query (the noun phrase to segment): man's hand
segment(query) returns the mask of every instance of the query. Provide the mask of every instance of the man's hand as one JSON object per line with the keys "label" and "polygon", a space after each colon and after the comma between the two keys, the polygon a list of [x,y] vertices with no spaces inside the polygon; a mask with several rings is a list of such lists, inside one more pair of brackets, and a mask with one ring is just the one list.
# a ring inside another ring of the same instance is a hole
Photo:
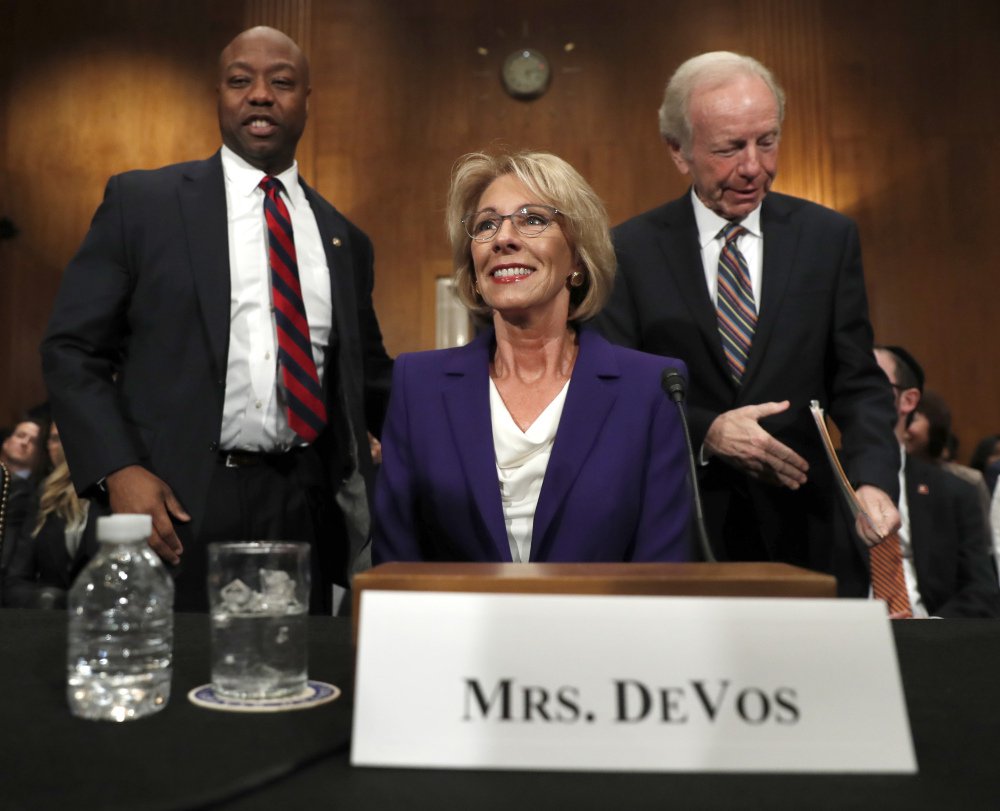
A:
{"label": "man's hand", "polygon": [[377,467],[382,464],[382,446],[380,441],[370,432],[368,433],[369,448],[373,464]]}
{"label": "man's hand", "polygon": [[855,490],[864,511],[864,515],[858,514],[856,521],[856,531],[869,548],[883,541],[888,535],[896,533],[901,528],[901,521],[897,508],[889,496],[883,491],[871,485],[862,485]]}
{"label": "man's hand", "polygon": [[105,480],[113,513],[150,514],[153,527],[149,545],[161,558],[172,564],[179,563],[183,547],[174,530],[171,517],[185,523],[191,519],[166,483],[141,466],[131,465],[109,474]]}
{"label": "man's hand", "polygon": [[704,444],[709,451],[730,463],[745,470],[751,476],[772,484],[798,489],[807,479],[808,463],[790,448],[772,437],[758,423],[759,419],[786,411],[791,403],[786,400],[742,407],[720,414],[712,423],[707,433]]}

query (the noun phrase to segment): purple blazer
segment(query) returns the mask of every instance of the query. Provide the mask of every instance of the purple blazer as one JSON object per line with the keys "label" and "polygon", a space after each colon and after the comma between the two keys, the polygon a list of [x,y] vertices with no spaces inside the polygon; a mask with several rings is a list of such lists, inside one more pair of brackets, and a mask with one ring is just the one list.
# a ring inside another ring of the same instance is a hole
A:
{"label": "purple blazer", "polygon": [[[690,505],[685,444],[677,408],[660,389],[662,369],[672,365],[687,376],[682,362],[614,346],[591,329],[580,332],[580,347],[534,517],[530,560],[542,562],[599,561],[685,561],[691,556],[688,532]],[[396,360],[390,404],[382,438],[383,460],[376,485],[372,555],[374,563],[393,561],[511,561],[497,477],[490,416],[488,371],[494,342],[492,329],[461,348],[400,355]]]}

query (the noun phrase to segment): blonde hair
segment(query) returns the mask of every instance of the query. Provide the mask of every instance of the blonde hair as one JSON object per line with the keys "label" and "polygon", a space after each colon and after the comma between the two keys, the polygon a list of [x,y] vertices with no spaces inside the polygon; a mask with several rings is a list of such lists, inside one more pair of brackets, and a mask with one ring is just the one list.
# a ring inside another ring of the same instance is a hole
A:
{"label": "blonde hair", "polygon": [[43,482],[37,520],[31,536],[36,537],[50,514],[54,514],[63,519],[68,526],[82,522],[86,513],[84,503],[77,495],[71,480],[67,463],[63,460]]}
{"label": "blonde hair", "polygon": [[602,201],[579,173],[567,162],[553,154],[541,152],[522,152],[494,155],[478,152],[465,155],[458,160],[453,169],[446,211],[446,224],[452,248],[455,286],[459,298],[474,317],[481,321],[489,320],[491,310],[475,292],[475,271],[472,260],[471,241],[461,220],[475,211],[477,203],[488,186],[500,176],[513,175],[539,198],[538,202],[556,207],[563,218],[561,224],[575,257],[583,267],[584,281],[579,287],[570,287],[570,321],[581,321],[591,318],[604,306],[611,292],[616,266],[614,250],[611,242],[608,216]]}

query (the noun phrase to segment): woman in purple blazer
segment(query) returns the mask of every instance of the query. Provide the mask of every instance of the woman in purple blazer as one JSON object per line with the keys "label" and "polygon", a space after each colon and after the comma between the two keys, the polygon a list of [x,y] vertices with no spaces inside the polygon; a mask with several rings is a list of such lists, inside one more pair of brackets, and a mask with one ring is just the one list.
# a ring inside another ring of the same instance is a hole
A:
{"label": "woman in purple blazer", "polygon": [[689,559],[688,528],[690,507],[685,444],[676,407],[660,388],[662,371],[671,366],[686,374],[682,362],[613,346],[580,324],[597,313],[610,294],[615,266],[606,211],[593,190],[569,164],[548,153],[523,153],[494,156],[478,153],[461,158],[453,174],[447,213],[459,297],[479,321],[493,325],[466,347],[402,355],[396,360],[391,400],[382,438],[383,460],[375,493],[373,562],[401,560],[502,561],[677,561]]}

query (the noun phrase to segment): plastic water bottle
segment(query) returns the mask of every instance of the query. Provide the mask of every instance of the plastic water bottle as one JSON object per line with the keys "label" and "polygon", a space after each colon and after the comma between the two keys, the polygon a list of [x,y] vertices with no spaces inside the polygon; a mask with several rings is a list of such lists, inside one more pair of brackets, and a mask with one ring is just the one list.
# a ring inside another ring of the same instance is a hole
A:
{"label": "plastic water bottle", "polygon": [[97,720],[126,721],[143,717],[163,709],[169,700],[172,664],[174,582],[148,543],[152,527],[150,516],[120,514],[98,519],[97,534],[101,548],[72,585],[68,597],[69,624],[67,666],[67,696],[71,712],[78,717]]}

